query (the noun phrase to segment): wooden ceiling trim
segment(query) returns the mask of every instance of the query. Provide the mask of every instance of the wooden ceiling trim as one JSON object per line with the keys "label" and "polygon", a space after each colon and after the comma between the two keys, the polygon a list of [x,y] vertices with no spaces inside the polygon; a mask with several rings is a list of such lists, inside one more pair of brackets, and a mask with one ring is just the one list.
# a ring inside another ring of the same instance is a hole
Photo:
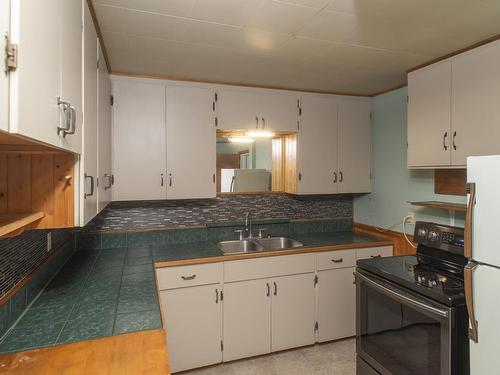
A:
{"label": "wooden ceiling trim", "polygon": [[92,0],[87,0],[87,2],[93,21],[96,31],[103,54],[105,61],[107,67],[108,73],[111,73],[111,67],[106,47],[105,46],[104,40],[98,20],[94,6],[92,2]]}
{"label": "wooden ceiling trim", "polygon": [[419,65],[408,70],[407,73],[409,73],[420,69],[438,62],[444,60],[476,48],[498,40],[500,40],[500,34],[498,34],[493,36],[463,48],[445,55],[434,59],[427,62]]}
{"label": "wooden ceiling trim", "polygon": [[255,88],[259,88],[300,92],[345,96],[360,97],[372,97],[372,94],[364,93],[353,93],[334,91],[313,90],[301,88],[294,88],[270,85],[263,85],[225,81],[218,81],[198,79],[165,75],[157,74],[137,73],[118,71],[111,71],[111,74],[117,76],[154,79],[186,82],[201,83],[222,85]]}

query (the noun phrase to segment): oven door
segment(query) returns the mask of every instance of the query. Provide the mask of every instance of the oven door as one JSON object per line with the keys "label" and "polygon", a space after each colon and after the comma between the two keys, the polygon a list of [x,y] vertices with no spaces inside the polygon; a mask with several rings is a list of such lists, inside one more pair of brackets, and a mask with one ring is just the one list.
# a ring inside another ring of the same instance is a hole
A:
{"label": "oven door", "polygon": [[453,310],[409,291],[385,280],[359,270],[356,275],[357,291],[357,354],[367,363],[383,375],[451,375],[451,339],[450,335]]}

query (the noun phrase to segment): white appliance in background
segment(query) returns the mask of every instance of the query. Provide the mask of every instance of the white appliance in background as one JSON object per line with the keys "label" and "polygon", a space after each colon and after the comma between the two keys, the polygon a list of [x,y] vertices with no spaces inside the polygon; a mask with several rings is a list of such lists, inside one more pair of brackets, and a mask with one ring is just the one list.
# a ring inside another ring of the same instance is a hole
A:
{"label": "white appliance in background", "polygon": [[493,156],[471,157],[467,158],[467,206],[464,239],[464,255],[470,260],[465,269],[465,291],[469,316],[470,362],[470,375],[481,375],[498,374],[500,370],[500,357],[499,353],[500,337],[500,313],[498,307],[500,303],[500,248],[499,244],[500,224],[500,161],[500,155]]}

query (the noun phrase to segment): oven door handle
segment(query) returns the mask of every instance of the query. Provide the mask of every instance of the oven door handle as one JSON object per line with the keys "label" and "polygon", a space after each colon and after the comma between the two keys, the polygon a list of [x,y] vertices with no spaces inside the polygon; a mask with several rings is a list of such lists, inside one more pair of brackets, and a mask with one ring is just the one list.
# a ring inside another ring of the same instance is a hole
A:
{"label": "oven door handle", "polygon": [[445,310],[434,307],[426,303],[413,299],[390,288],[380,284],[361,274],[358,271],[355,276],[360,279],[371,287],[388,296],[398,301],[409,305],[419,309],[445,318],[449,318],[449,314],[448,310]]}

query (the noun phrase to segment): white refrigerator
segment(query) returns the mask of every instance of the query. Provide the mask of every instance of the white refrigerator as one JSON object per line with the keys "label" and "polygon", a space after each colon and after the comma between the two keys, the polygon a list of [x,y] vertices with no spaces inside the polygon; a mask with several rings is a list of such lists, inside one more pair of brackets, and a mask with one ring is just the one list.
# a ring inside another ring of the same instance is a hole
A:
{"label": "white refrigerator", "polygon": [[469,333],[470,345],[471,375],[479,375],[500,374],[500,204],[500,155],[494,156],[470,157],[467,160],[467,207],[465,223],[465,255],[470,260],[465,270],[465,291],[469,316]]}

